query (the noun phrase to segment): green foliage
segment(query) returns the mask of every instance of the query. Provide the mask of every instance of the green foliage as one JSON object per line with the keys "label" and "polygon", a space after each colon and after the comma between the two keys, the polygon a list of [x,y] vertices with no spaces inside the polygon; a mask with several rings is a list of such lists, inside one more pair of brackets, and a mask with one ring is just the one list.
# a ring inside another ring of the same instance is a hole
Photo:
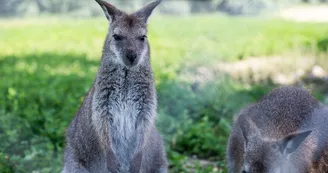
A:
{"label": "green foliage", "polygon": [[322,51],[327,52],[328,50],[328,38],[324,38],[324,39],[319,40],[317,44],[318,47],[320,51]]}
{"label": "green foliage", "polygon": [[[7,81],[0,84],[0,89],[1,111],[2,111],[0,131],[5,132],[0,134],[0,139],[7,141],[0,144],[0,152],[10,153],[9,160],[15,163],[15,170],[22,168],[21,172],[31,172],[36,168],[44,168],[45,164],[49,166],[46,172],[59,172],[58,167],[52,167],[50,161],[56,159],[60,163],[61,158],[57,157],[62,155],[62,150],[64,143],[64,133],[67,126],[83,98],[83,94],[88,90],[88,86],[93,78],[71,74],[59,74],[63,64],[73,71],[77,68],[88,69],[95,64],[84,59],[83,56],[52,54],[42,54],[40,55],[27,55],[23,57],[10,56],[4,57],[0,64],[2,80]],[[74,67],[75,59],[79,58],[78,67]],[[58,70],[54,76],[52,70]]]}
{"label": "green foliage", "polygon": [[183,123],[181,129],[178,130],[175,136],[176,136],[172,145],[172,149],[185,154],[193,155],[197,155],[200,157],[204,158],[221,156],[222,159],[224,156],[225,144],[226,140],[220,141],[220,138],[227,139],[227,134],[223,132],[228,129],[227,127],[223,128],[217,127],[215,129],[213,124],[217,124],[217,122],[209,122],[208,118],[206,117],[196,123],[192,121],[188,121]]}
{"label": "green foliage", "polygon": [[[194,77],[190,74],[185,72],[185,67],[212,65],[222,60],[236,61],[245,57],[278,54],[297,51],[299,52],[317,50],[325,45],[325,39],[328,32],[328,26],[308,23],[304,24],[282,21],[273,19],[265,20],[258,18],[228,18],[220,16],[194,16],[192,17],[163,17],[153,18],[149,30],[149,37],[152,47],[152,63],[156,77],[159,104],[157,125],[164,138],[170,162],[170,172],[197,172],[201,173],[216,172],[224,172],[224,158],[227,139],[233,117],[241,108],[257,100],[275,86],[270,83],[266,84],[250,85],[221,76],[217,76],[215,81],[194,81],[189,79]],[[65,144],[64,134],[67,127],[92,83],[97,70],[101,53],[101,49],[107,28],[106,19],[79,20],[63,19],[48,19],[34,20],[23,20],[0,21],[0,79],[0,172],[10,173],[15,172],[59,172],[62,166],[63,149]],[[205,166],[201,160],[206,160],[212,164]],[[308,49],[309,45],[315,48]]]}

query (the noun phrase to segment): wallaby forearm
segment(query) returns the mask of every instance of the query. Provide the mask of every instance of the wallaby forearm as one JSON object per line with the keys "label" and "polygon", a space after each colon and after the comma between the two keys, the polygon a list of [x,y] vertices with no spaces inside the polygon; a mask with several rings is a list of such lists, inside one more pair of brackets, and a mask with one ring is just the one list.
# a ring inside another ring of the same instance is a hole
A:
{"label": "wallaby forearm", "polygon": [[77,167],[69,166],[71,168],[68,168],[64,167],[63,171],[60,173],[91,173],[84,168],[82,167]]}
{"label": "wallaby forearm", "polygon": [[[66,147],[65,154],[65,162],[64,167],[61,173],[90,173],[84,166],[82,162],[80,162],[84,159],[82,158],[76,153],[80,152],[78,150],[78,148],[73,148],[72,144],[68,143]],[[73,152],[76,151],[78,152]],[[73,145],[75,145],[74,143]]]}
{"label": "wallaby forearm", "polygon": [[[146,118],[140,118],[136,121],[138,122],[136,125],[137,137],[136,142],[137,140],[137,145],[131,161],[131,166],[130,170],[132,170],[132,172],[139,172],[141,167],[141,164],[143,148],[145,147],[145,140],[146,133],[149,133],[151,127],[149,126],[151,125],[148,119]],[[144,111],[137,116],[144,117],[147,111]]]}
{"label": "wallaby forearm", "polygon": [[75,159],[71,158],[70,162],[65,163],[64,167],[61,173],[91,173],[77,160],[73,160]]}

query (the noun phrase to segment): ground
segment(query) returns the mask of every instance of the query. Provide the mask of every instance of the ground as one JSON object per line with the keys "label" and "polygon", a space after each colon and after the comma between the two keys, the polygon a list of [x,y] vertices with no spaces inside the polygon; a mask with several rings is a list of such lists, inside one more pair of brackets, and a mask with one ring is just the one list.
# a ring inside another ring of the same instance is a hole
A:
{"label": "ground", "polygon": [[324,22],[322,23],[328,22],[328,5],[316,5],[314,6],[300,6],[292,7],[285,9],[283,9],[278,12],[278,16],[279,16],[286,19],[298,21],[303,22]]}

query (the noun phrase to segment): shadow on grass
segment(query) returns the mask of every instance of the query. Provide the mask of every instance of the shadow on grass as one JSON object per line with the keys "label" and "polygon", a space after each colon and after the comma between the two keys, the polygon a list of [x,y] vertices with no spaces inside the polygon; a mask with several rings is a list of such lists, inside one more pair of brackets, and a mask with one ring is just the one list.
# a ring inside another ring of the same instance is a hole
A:
{"label": "shadow on grass", "polygon": [[[33,55],[0,57],[0,141],[0,169],[4,172],[59,172],[61,168],[64,143],[64,134],[67,127],[83,99],[85,94],[89,89],[94,79],[99,64],[99,60],[92,61],[83,55],[46,53]],[[188,171],[183,169],[183,160],[188,157],[196,156],[200,158],[218,162],[218,165],[223,165],[227,138],[229,134],[233,115],[246,105],[255,101],[267,92],[271,87],[266,85],[248,87],[236,81],[226,78],[213,81],[197,87],[193,84],[166,77],[158,70],[157,74],[160,78],[157,87],[159,104],[157,125],[165,140],[171,167],[171,172]]]}
{"label": "shadow on grass", "polygon": [[322,39],[317,42],[317,46],[319,50],[323,52],[327,52],[328,50],[328,38],[323,38],[325,39]]}
{"label": "shadow on grass", "polygon": [[89,72],[91,68],[97,68],[98,62],[89,60],[83,55],[58,54],[46,53],[33,55],[0,57],[0,76],[1,80],[0,89],[0,141],[0,169],[9,172],[31,172],[35,171],[48,172],[59,172],[61,161],[65,130],[75,113],[85,94],[91,85],[96,71]]}

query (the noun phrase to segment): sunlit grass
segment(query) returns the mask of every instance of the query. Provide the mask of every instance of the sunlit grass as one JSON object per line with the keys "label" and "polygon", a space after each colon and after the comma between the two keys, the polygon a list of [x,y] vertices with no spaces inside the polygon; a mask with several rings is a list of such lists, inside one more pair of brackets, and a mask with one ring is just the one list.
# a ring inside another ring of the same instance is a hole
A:
{"label": "sunlit grass", "polygon": [[[251,56],[264,56],[284,53],[290,51],[312,51],[317,48],[317,44],[320,40],[328,37],[328,25],[309,23],[297,23],[268,18],[230,18],[217,15],[211,16],[175,17],[156,17],[152,18],[149,24],[149,37],[152,48],[152,55],[153,65],[156,70],[174,71],[189,63],[210,63],[214,61],[225,60],[236,60]],[[88,59],[96,61],[100,59],[102,46],[107,30],[108,24],[106,18],[90,19],[68,19],[50,18],[48,19],[14,20],[0,20],[0,58],[5,56],[49,53],[66,54],[85,55]]]}

